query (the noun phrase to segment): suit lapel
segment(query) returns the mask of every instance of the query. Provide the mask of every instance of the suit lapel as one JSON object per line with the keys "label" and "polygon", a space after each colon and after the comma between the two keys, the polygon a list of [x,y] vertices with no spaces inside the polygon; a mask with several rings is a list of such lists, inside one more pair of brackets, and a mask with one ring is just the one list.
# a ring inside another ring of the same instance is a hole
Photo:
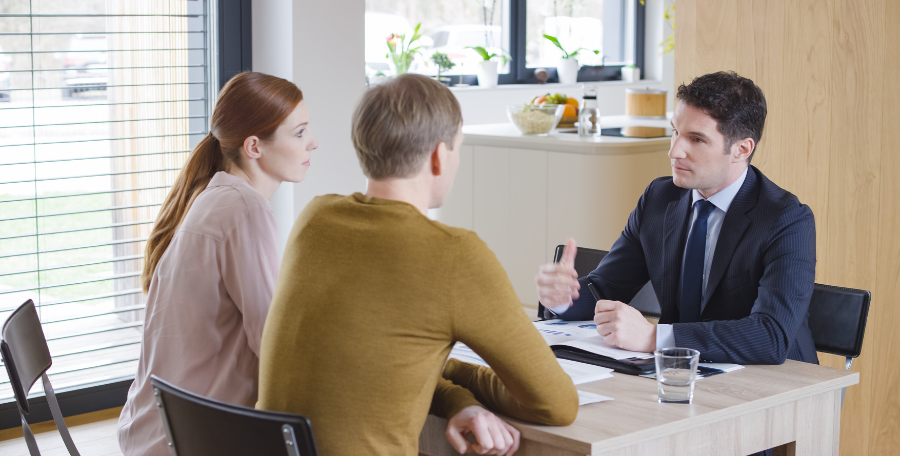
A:
{"label": "suit lapel", "polygon": [[684,248],[686,240],[686,230],[691,198],[691,191],[683,190],[681,197],[668,203],[664,223],[665,234],[664,243],[664,265],[670,265],[663,274],[664,280],[663,289],[661,295],[666,298],[666,302],[673,306],[677,316],[678,304],[680,300],[678,294]]}
{"label": "suit lapel", "polygon": [[705,311],[707,302],[722,279],[733,257],[734,252],[745,232],[752,222],[751,218],[746,215],[757,203],[759,192],[758,179],[754,167],[751,166],[748,170],[746,178],[739,191],[729,207],[722,225],[716,246],[705,293],[700,307]]}

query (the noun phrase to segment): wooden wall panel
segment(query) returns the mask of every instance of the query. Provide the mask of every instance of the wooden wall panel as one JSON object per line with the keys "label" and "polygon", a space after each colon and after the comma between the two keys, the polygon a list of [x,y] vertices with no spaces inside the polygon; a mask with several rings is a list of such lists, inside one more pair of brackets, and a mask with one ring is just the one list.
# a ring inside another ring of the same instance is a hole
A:
{"label": "wooden wall panel", "polygon": [[[900,445],[900,396],[896,393],[900,364],[886,361],[900,358],[900,259],[900,206],[894,201],[900,193],[900,157],[893,146],[900,143],[900,85],[896,82],[900,69],[900,29],[893,24],[900,15],[900,0],[678,0],[675,65],[675,85],[705,73],[731,69],[754,80],[766,93],[769,109],[766,130],[753,162],[775,182],[795,194],[815,211],[817,231],[817,282],[872,290],[873,298],[862,356],[854,362],[853,370],[861,372],[861,384],[848,390],[842,416],[841,455],[896,454]],[[843,367],[843,359],[820,353],[820,362],[833,367]]]}
{"label": "wooden wall panel", "polygon": [[865,349],[868,359],[891,361],[879,363],[878,369],[866,369],[864,375],[872,375],[866,384],[873,399],[870,410],[870,427],[867,431],[869,454],[896,454],[900,449],[900,396],[896,391],[900,375],[900,363],[896,362],[900,345],[900,259],[900,206],[897,199],[900,194],[900,157],[895,146],[900,143],[900,85],[896,82],[900,71],[900,60],[897,53],[900,48],[900,28],[896,27],[896,18],[900,18],[900,1],[888,1],[885,10],[885,33],[883,51],[882,108],[881,131],[882,136],[881,175],[882,174],[876,276],[876,285],[872,295],[878,300],[877,311],[869,320],[869,328],[873,328],[877,336],[869,338]]}
{"label": "wooden wall panel", "polygon": [[[742,56],[736,60],[735,71],[752,79],[765,89],[768,111],[767,124],[781,124],[785,115],[782,96],[783,84],[782,64],[784,57],[784,42],[786,32],[783,25],[785,20],[784,10],[786,5],[780,0],[757,0],[753,1],[739,1],[738,14],[741,19],[736,39],[737,55]],[[776,182],[781,180],[782,163],[772,154],[767,152],[767,144],[781,144],[781,130],[767,128],[753,158],[753,164],[763,170],[769,178]]]}

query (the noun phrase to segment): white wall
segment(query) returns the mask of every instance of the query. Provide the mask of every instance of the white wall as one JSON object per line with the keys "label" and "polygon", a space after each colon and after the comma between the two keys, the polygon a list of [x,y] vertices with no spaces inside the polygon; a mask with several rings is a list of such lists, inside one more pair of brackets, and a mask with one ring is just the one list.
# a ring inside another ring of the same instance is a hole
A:
{"label": "white wall", "polygon": [[[296,217],[314,196],[330,193],[348,194],[357,191],[364,191],[366,182],[358,163],[350,138],[351,114],[365,85],[364,64],[364,22],[365,0],[262,0],[252,2],[253,69],[293,80],[302,90],[311,115],[311,131],[319,140],[320,148],[312,154],[312,166],[305,181],[299,184],[283,184],[272,199],[282,249]],[[647,43],[645,53],[645,77],[653,79],[637,83],[611,82],[598,83],[598,99],[602,115],[624,114],[625,87],[649,87],[669,90],[669,110],[673,109],[674,67],[672,56],[661,56],[658,45],[664,33],[672,33],[662,19],[663,1],[648,1],[646,11]],[[547,84],[501,86],[493,89],[473,88],[452,89],[460,102],[466,124],[477,124],[507,122],[505,108],[507,104],[523,103],[538,95],[557,92],[580,98],[583,94],[581,84],[573,85]]]}
{"label": "white wall", "polygon": [[281,252],[296,217],[314,196],[332,193],[348,194],[365,189],[365,181],[350,140],[350,124],[352,111],[365,85],[364,60],[364,22],[365,0],[331,0],[327,2],[311,0],[265,0],[252,2],[252,17],[253,69],[291,80],[301,88],[311,116],[310,131],[317,137],[320,147],[312,153],[311,167],[304,182],[297,184],[284,183],[271,200],[279,232]]}

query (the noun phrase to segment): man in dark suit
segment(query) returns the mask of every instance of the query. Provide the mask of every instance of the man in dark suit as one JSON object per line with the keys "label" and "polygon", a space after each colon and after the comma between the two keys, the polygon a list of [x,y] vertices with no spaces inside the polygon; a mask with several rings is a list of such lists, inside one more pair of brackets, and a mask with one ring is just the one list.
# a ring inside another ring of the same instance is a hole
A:
{"label": "man in dark suit", "polygon": [[[703,360],[744,364],[782,364],[786,358],[818,364],[808,321],[808,307],[813,290],[815,270],[815,226],[812,211],[790,193],[774,184],[750,163],[765,126],[766,104],[762,91],[751,81],[732,72],[707,74],[677,88],[678,103],[672,119],[673,133],[670,153],[673,176],[656,179],[645,190],[618,240],[596,269],[585,277],[578,278],[574,268],[575,242],[570,239],[561,262],[542,266],[536,279],[541,303],[564,320],[594,320],[607,343],[627,349],[647,352],[664,347],[696,348]],[[652,283],[661,307],[661,319],[656,327],[644,319],[639,311],[627,305],[648,280]],[[596,301],[586,287],[591,281],[602,297]]]}

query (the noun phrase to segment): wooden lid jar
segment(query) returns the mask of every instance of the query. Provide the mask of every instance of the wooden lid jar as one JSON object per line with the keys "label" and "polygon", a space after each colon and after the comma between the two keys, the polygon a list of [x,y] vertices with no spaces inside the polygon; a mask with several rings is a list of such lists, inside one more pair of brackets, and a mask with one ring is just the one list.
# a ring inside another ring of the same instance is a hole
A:
{"label": "wooden lid jar", "polygon": [[639,117],[650,119],[666,119],[667,92],[665,90],[643,89],[628,88],[626,91],[626,106],[625,115]]}

